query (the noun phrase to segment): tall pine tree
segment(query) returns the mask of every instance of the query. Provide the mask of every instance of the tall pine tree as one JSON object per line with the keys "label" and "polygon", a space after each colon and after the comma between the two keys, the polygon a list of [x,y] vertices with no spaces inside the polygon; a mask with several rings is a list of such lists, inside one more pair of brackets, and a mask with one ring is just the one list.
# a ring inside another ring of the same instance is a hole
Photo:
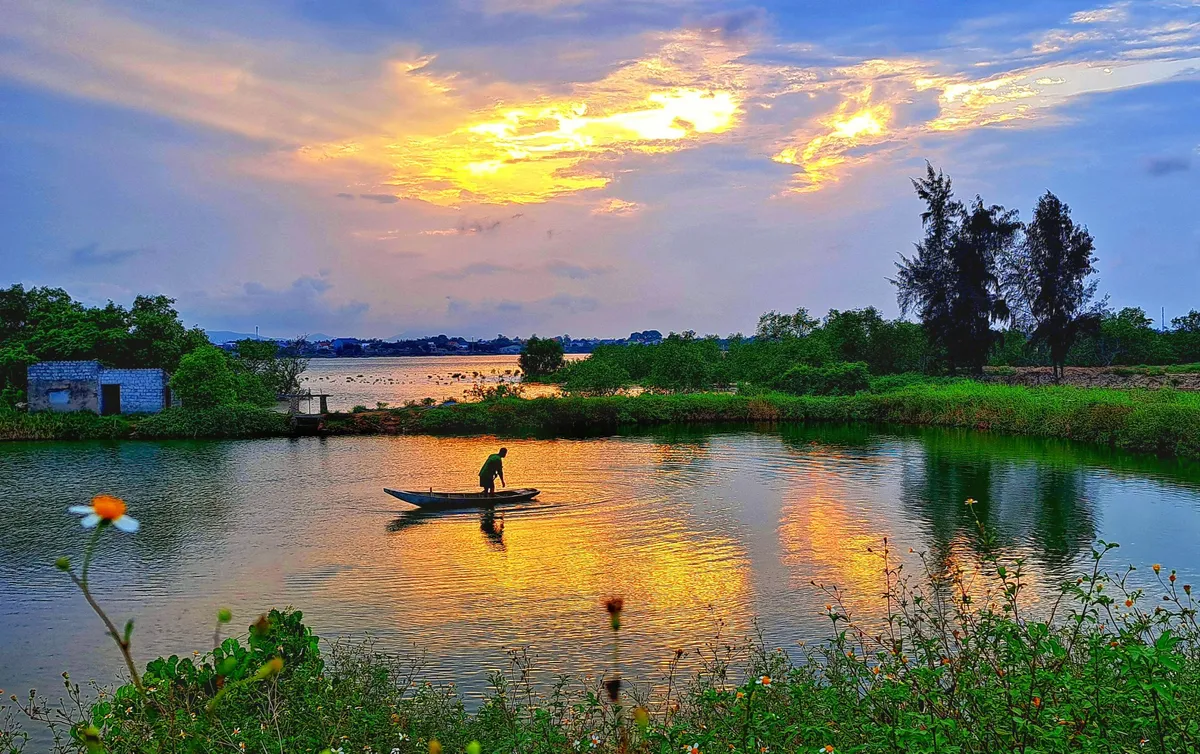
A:
{"label": "tall pine tree", "polygon": [[1095,268],[1094,240],[1085,227],[1077,224],[1071,219],[1069,207],[1048,190],[1039,200],[1026,231],[1025,243],[1007,258],[1004,279],[1010,298],[1019,300],[1033,327],[1032,341],[1045,343],[1049,349],[1056,379],[1061,379],[1067,354],[1079,335],[1098,330],[1104,305],[1104,301],[1093,303],[1098,283],[1093,277]]}
{"label": "tall pine tree", "polygon": [[912,181],[918,196],[927,206],[922,218],[926,236],[916,246],[917,252],[912,258],[901,256],[896,278],[891,281],[898,288],[898,299],[902,312],[916,311],[931,342],[944,349],[951,374],[963,367],[977,373],[981,372],[996,337],[990,323],[1008,317],[1008,309],[1002,296],[996,266],[998,258],[1005,256],[1014,245],[1021,227],[1015,211],[1008,211],[999,206],[986,207],[978,196],[969,212],[953,196],[950,178],[927,164],[926,178]]}

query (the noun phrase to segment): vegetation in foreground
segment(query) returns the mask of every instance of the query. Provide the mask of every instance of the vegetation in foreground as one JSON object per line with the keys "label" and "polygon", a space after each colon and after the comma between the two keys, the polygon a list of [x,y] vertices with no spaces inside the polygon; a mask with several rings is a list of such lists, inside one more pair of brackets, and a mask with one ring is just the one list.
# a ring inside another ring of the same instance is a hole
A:
{"label": "vegetation in foreground", "polygon": [[[592,687],[566,678],[544,685],[524,653],[514,655],[509,671],[493,674],[491,691],[476,713],[468,713],[461,695],[421,682],[420,663],[397,660],[375,651],[371,644],[320,643],[295,611],[272,612],[259,618],[244,637],[221,640],[220,630],[233,616],[220,610],[213,650],[201,656],[159,658],[139,672],[132,659],[133,622],[120,631],[97,602],[86,577],[95,542],[106,529],[138,530],[119,499],[99,495],[91,505],[72,509],[96,526],[78,575],[68,557],[55,564],[78,585],[127,659],[130,683],[91,699],[64,673],[67,701],[56,706],[31,692],[28,698],[10,697],[23,716],[50,727],[57,752],[382,752],[553,753],[570,751],[670,753],[859,752],[1195,752],[1200,746],[1200,634],[1191,586],[1155,564],[1150,579],[1136,579],[1133,567],[1115,576],[1105,571],[1102,560],[1118,545],[1101,542],[1093,551],[1093,565],[1047,601],[1029,593],[1037,578],[1025,572],[1023,561],[996,555],[986,529],[979,523],[983,557],[973,566],[925,561],[925,575],[910,579],[885,540],[878,554],[881,595],[876,615],[859,621],[836,586],[824,587],[831,636],[793,657],[752,642],[738,646],[718,640],[698,649],[675,649],[667,677],[652,687],[622,680],[620,663],[596,662],[603,675]],[[0,710],[0,750],[18,754],[28,742],[12,710]],[[614,659],[619,656],[624,599],[612,596],[595,615],[611,627]],[[680,678],[680,667],[697,668],[693,676]]]}

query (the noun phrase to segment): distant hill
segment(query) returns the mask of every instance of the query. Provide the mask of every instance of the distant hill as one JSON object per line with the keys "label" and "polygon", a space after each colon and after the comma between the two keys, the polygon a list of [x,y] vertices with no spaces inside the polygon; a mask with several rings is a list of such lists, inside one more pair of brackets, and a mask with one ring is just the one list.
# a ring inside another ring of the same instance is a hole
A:
{"label": "distant hill", "polygon": [[[253,339],[257,336],[251,333],[242,333],[230,331],[206,330],[206,334],[212,343],[217,344],[246,339]],[[309,341],[316,341],[331,340],[331,337],[322,333],[309,333],[307,336]],[[282,340],[286,338],[276,338],[260,334],[259,338],[265,340]]]}

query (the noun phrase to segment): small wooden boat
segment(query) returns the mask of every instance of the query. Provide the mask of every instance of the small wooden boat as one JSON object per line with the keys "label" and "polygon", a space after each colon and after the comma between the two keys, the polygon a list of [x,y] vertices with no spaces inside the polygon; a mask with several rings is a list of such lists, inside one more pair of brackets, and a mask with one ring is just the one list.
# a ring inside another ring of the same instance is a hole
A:
{"label": "small wooden boat", "polygon": [[411,504],[428,509],[443,508],[486,507],[501,503],[521,502],[531,500],[539,494],[539,490],[531,488],[522,488],[507,490],[503,489],[490,494],[479,492],[448,492],[397,490],[385,488],[386,493]]}

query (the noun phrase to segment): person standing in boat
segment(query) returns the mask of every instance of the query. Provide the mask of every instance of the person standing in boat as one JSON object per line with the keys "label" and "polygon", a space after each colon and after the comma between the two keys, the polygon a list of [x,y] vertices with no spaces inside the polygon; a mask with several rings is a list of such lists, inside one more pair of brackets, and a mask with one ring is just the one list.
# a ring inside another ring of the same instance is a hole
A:
{"label": "person standing in boat", "polygon": [[503,470],[503,459],[507,454],[507,449],[502,446],[497,453],[489,455],[479,473],[479,479],[480,485],[483,489],[484,494],[495,494],[495,478],[498,476],[503,487],[505,485]]}

